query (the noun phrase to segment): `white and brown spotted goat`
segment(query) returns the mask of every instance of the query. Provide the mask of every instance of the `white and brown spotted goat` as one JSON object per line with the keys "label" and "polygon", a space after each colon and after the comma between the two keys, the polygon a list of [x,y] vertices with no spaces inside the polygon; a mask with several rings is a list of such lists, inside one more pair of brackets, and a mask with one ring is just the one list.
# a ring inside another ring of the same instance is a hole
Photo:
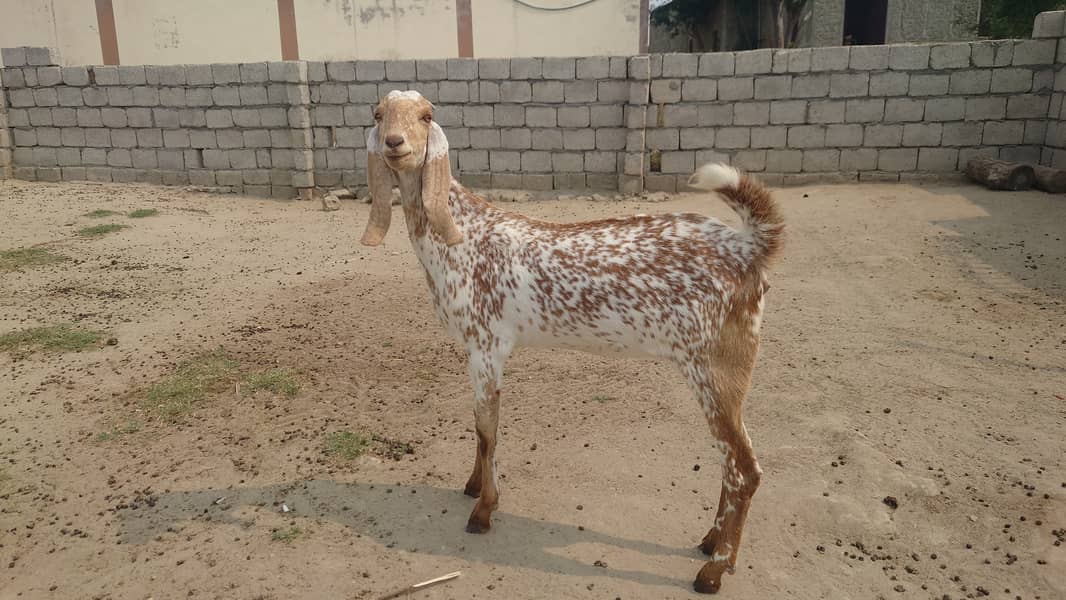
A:
{"label": "white and brown spotted goat", "polygon": [[640,216],[567,224],[547,223],[497,209],[451,179],[447,139],[433,117],[433,106],[416,92],[391,92],[375,108],[376,123],[368,138],[368,175],[373,201],[363,245],[380,245],[390,225],[391,187],[398,185],[410,240],[425,272],[436,312],[448,332],[467,348],[475,401],[477,457],[464,493],[479,498],[466,527],[472,533],[486,532],[499,498],[495,452],[502,375],[507,357],[518,346],[548,346],[619,355],[667,358],[677,363],[700,403],[723,458],[723,484],[715,522],[699,546],[710,558],[694,580],[697,592],[717,592],[723,573],[734,569],[746,513],[762,475],[742,420],[742,403],[748,389],[758,347],[767,264],[780,250],[784,222],[765,187],[725,165],[704,165],[688,182],[694,187],[718,192],[743,220],[739,230],[698,214]]}

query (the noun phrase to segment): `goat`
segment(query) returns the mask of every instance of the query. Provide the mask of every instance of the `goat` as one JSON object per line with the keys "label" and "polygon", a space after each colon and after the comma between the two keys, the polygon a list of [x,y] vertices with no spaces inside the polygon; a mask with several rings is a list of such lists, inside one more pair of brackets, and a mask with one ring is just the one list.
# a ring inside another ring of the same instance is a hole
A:
{"label": "goat", "polygon": [[693,582],[698,592],[716,593],[725,571],[734,572],[743,525],[761,473],[740,413],[756,358],[769,262],[781,251],[784,224],[775,203],[764,185],[726,165],[705,164],[689,178],[689,186],[718,193],[743,220],[736,230],[715,219],[692,213],[620,218],[565,224],[542,222],[495,208],[451,178],[447,138],[433,118],[433,106],[415,91],[391,91],[375,106],[375,126],[368,132],[368,182],[373,200],[362,244],[380,245],[390,225],[392,186],[399,186],[409,238],[424,269],[435,312],[445,328],[468,352],[478,444],[473,470],[464,492],[478,499],[465,528],[470,533],[488,532],[499,497],[495,456],[500,394],[505,361],[517,346],[568,348],[608,354],[665,358],[676,363],[699,401],[722,456],[723,482],[715,522],[699,546],[710,557]]}

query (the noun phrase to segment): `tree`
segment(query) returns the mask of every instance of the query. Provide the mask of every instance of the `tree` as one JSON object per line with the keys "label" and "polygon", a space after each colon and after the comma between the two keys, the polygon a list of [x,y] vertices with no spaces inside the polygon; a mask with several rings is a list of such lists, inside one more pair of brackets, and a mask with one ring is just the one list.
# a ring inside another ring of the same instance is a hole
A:
{"label": "tree", "polygon": [[1031,35],[1035,16],[1041,12],[1066,9],[1066,1],[1062,0],[982,0],[981,15],[978,31],[980,35],[996,39],[1011,38],[1027,38]]}
{"label": "tree", "polygon": [[727,3],[732,10],[719,14],[732,14],[736,22],[726,24],[736,32],[735,39],[740,40],[738,49],[766,46],[777,47],[792,47],[797,43],[801,24],[810,0],[674,0],[651,12],[651,23],[664,27],[674,36],[684,36],[691,40],[694,50],[701,51],[709,50],[700,31],[709,25],[717,8]]}

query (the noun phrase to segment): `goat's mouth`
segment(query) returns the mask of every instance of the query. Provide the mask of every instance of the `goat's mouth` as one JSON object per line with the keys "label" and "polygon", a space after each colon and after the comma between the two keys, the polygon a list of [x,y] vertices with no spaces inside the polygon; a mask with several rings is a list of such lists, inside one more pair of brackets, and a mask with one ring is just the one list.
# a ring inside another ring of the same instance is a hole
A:
{"label": "goat's mouth", "polygon": [[387,160],[398,160],[406,157],[410,155],[412,151],[408,151],[403,153],[385,153],[384,156]]}

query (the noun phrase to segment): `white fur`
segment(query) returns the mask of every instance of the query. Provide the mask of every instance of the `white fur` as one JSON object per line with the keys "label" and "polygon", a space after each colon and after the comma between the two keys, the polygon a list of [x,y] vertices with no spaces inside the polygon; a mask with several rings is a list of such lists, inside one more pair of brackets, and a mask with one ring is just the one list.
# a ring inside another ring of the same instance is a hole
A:
{"label": "white fur", "polygon": [[430,130],[427,142],[427,153],[426,160],[433,160],[442,156],[447,156],[449,149],[449,145],[446,137],[441,127],[434,121],[430,125]]}
{"label": "white fur", "polygon": [[412,90],[403,91],[399,90],[391,90],[386,97],[387,99],[398,98],[403,98],[416,101],[424,97],[419,92]]}
{"label": "white fur", "polygon": [[380,153],[381,151],[378,133],[378,127],[375,125],[368,131],[366,143],[368,152],[375,153]]}
{"label": "white fur", "polygon": [[735,188],[739,186],[740,180],[740,174],[737,169],[727,165],[719,163],[711,163],[703,166],[692,175],[688,181],[688,185],[697,189],[712,191],[727,188]]}

